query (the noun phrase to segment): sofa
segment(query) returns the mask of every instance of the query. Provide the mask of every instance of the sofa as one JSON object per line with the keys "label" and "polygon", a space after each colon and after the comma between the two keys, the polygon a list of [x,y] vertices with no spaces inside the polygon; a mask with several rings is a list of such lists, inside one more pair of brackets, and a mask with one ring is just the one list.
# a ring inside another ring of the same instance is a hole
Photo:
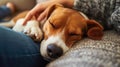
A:
{"label": "sofa", "polygon": [[29,10],[29,9],[33,8],[36,3],[36,0],[18,0],[20,1],[16,0],[0,0],[0,6],[3,5],[4,5],[8,2],[11,2],[15,4],[17,11]]}
{"label": "sofa", "polygon": [[[105,32],[104,30],[104,35],[102,39],[103,40],[94,40],[90,39],[87,37],[85,37],[81,40],[75,43],[75,44],[72,48],[59,58],[55,60],[50,62],[50,63],[45,66],[48,67],[120,67],[120,35],[119,35],[113,30],[106,30]],[[2,5],[8,2],[9,1],[13,2],[16,5],[17,11],[21,11],[28,10],[34,7],[37,1],[38,2],[42,2],[42,0],[34,1],[36,0],[18,0],[20,1],[16,0],[0,0],[0,5]]]}

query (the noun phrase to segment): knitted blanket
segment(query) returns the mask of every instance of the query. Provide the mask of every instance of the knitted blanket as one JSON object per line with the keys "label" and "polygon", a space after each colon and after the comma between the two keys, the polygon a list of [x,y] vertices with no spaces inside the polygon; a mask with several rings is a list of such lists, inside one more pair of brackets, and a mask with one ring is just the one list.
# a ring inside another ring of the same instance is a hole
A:
{"label": "knitted blanket", "polygon": [[85,39],[78,41],[80,42],[77,42],[75,46],[74,46],[67,52],[61,57],[53,61],[49,64],[48,63],[47,67],[120,67],[120,35],[117,35],[116,32],[111,30],[112,31],[106,31],[105,30],[104,35],[102,40],[94,40],[87,38],[83,38]]}

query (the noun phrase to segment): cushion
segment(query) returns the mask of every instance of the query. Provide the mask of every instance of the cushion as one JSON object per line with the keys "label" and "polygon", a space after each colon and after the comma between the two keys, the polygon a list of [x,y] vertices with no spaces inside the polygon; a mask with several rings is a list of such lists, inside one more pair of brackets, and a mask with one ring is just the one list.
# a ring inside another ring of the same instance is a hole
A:
{"label": "cushion", "polygon": [[39,3],[44,2],[48,0],[36,0],[38,4]]}
{"label": "cushion", "polygon": [[28,10],[34,7],[36,3],[36,0],[0,0],[0,5],[4,5],[8,2],[13,2],[16,6],[17,9],[21,11],[22,10]]}

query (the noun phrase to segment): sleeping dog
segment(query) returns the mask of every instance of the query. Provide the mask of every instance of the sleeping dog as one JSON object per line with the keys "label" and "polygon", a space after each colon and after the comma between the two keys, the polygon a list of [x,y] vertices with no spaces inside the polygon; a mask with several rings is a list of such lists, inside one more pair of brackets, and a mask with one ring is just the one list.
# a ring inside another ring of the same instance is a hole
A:
{"label": "sleeping dog", "polygon": [[[103,28],[99,23],[94,20],[91,20],[86,17],[88,16],[86,16],[81,12],[76,11],[68,8],[63,7],[61,4],[54,4],[50,6],[45,10],[49,10],[47,12],[46,21],[45,19],[44,23],[36,21],[37,20],[33,17],[30,21],[29,20],[25,26],[22,25],[22,23],[24,20],[24,18],[28,12],[28,11],[21,13],[16,16],[8,23],[1,23],[0,25],[9,26],[14,26],[13,29],[14,30],[19,32],[23,32],[31,37],[36,41],[41,41],[40,51],[42,56],[50,60],[52,60],[59,57],[63,54],[73,46],[75,42],[81,40],[83,37],[83,35],[87,35],[88,37],[92,39],[99,40],[102,38],[103,34]],[[42,42],[41,40],[42,38]]]}

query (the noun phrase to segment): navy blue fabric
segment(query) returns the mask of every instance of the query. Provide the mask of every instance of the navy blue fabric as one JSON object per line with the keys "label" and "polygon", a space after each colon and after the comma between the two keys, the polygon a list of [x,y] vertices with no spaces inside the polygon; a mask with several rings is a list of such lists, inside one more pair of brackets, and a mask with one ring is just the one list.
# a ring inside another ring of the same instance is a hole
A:
{"label": "navy blue fabric", "polygon": [[11,15],[11,11],[8,7],[4,6],[1,6],[0,9],[0,20],[10,15]]}
{"label": "navy blue fabric", "polygon": [[6,20],[2,19],[0,19],[0,23],[4,22],[8,22]]}
{"label": "navy blue fabric", "polygon": [[29,37],[22,33],[19,33],[12,30],[8,28],[4,27],[0,27],[0,67],[45,67],[45,66],[48,62],[43,59],[40,54],[39,49],[39,44],[34,43],[34,41]]}

